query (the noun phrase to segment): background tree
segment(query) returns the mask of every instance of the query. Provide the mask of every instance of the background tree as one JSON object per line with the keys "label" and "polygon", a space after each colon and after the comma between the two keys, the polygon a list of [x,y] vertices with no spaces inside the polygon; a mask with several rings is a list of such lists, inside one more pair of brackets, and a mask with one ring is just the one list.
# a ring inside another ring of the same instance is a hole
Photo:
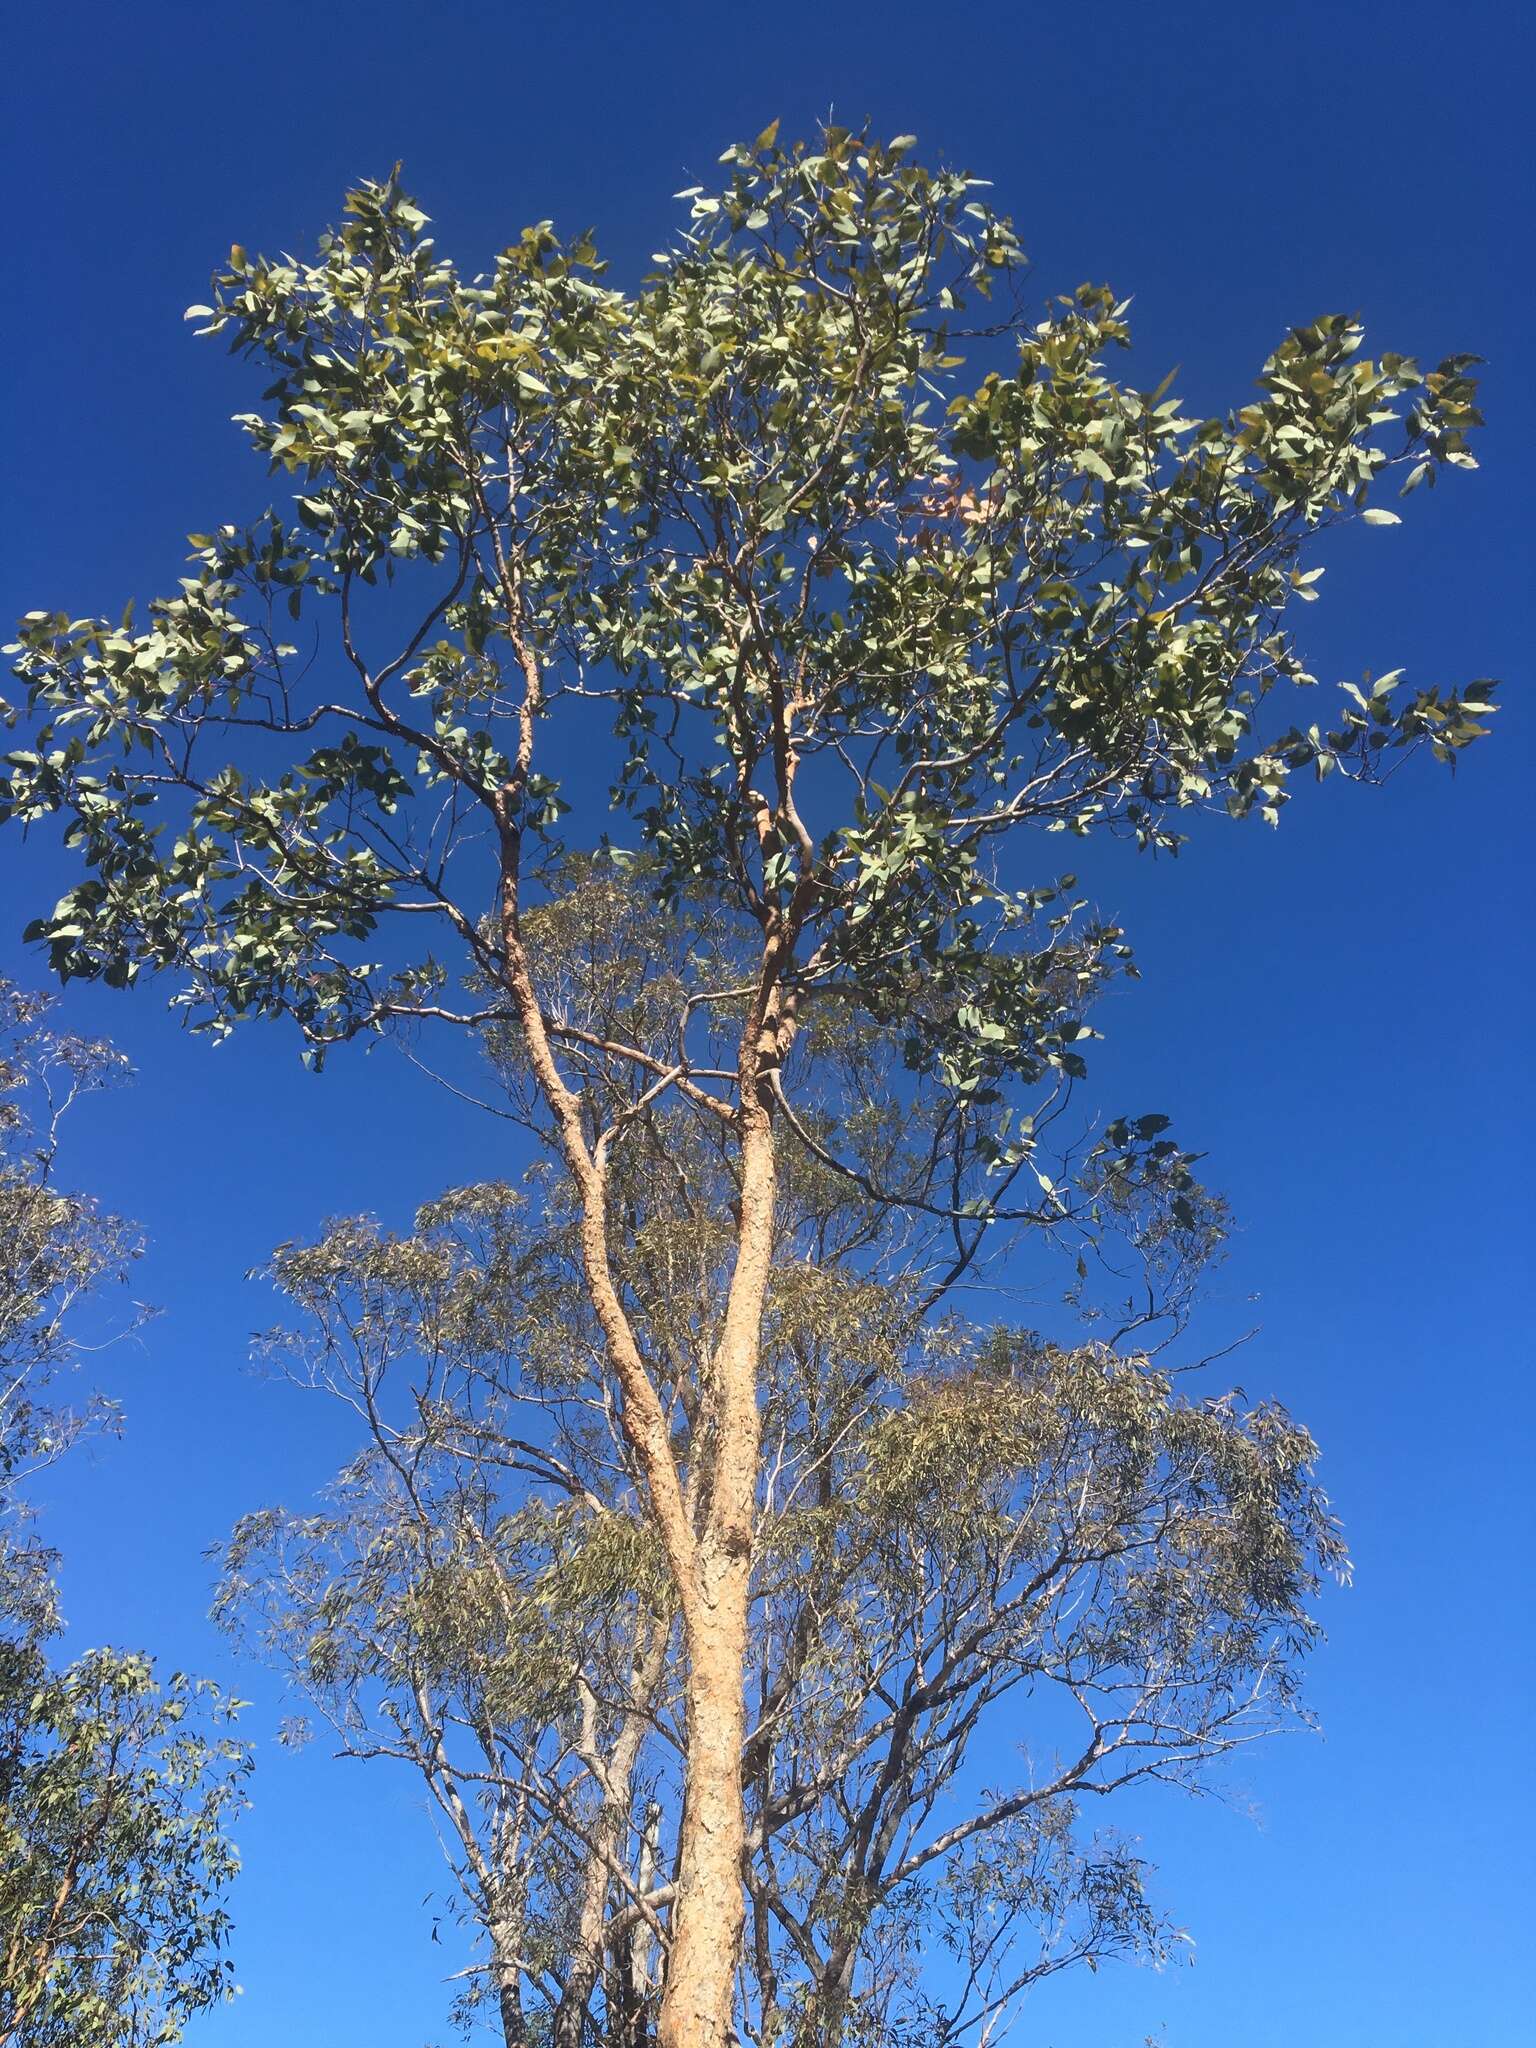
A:
{"label": "background tree", "polygon": [[[745,1941],[737,2018],[747,2039],[801,2045],[991,2038],[1027,1984],[1079,1961],[1162,1952],[1172,1939],[1124,1842],[1079,1824],[1079,1808],[1138,1780],[1200,1783],[1210,1763],[1295,1712],[1297,1664],[1314,1633],[1308,1596],[1342,1556],[1305,1434],[1277,1410],[1181,1399],[1153,1359],[1098,1343],[1065,1352],[1019,1330],[926,1315],[921,1243],[893,1245],[883,1205],[803,1151],[781,1176],[761,1366],[765,1450],[749,1620]],[[404,1760],[429,1786],[465,1912],[481,1938],[464,2013],[490,2002],[507,2043],[650,2043],[676,1879],[689,1735],[677,1603],[614,1401],[581,1260],[579,1211],[538,1173],[530,1187],[470,1186],[427,1206],[404,1238],[359,1219],[277,1253],[272,1277],[301,1314],[264,1347],[279,1370],[344,1402],[365,1422],[364,1443],[320,1512],[253,1514],[230,1542],[220,1606],[291,1678],[349,1755]],[[675,1109],[654,1109],[614,1164],[613,1198],[626,1220],[615,1276],[677,1438],[695,1428],[699,1367],[730,1286],[733,1182],[729,1137]],[[613,1030],[692,919],[657,920],[642,889],[601,869],[570,877],[552,916],[571,937],[563,968],[595,1027]],[[1192,1271],[1220,1244],[1220,1212],[1188,1178],[1097,1208],[1100,1249],[1151,1268],[1159,1302],[1175,1320]],[[890,1105],[849,1137],[866,1179],[928,1150],[924,1113]],[[972,1748],[1006,1732],[1014,1755],[983,1781]],[[1170,1224],[1175,1198],[1196,1210],[1192,1229]],[[557,932],[538,928],[545,959],[563,952]]]}
{"label": "background tree", "polygon": [[[48,722],[12,759],[5,809],[23,822],[61,813],[87,876],[38,927],[59,972],[120,982],[168,968],[196,1018],[220,1031],[253,1014],[295,1017],[317,1057],[340,1039],[429,1016],[502,1031],[532,1080],[543,1131],[578,1203],[583,1286],[603,1339],[608,1387],[680,1611],[687,1762],[659,2030],[666,2048],[726,2042],[745,1911],[748,1613],[764,1482],[761,1347],[786,1147],[858,1185],[900,1235],[914,1213],[949,1230],[922,1297],[930,1310],[1005,1222],[1074,1223],[1040,1133],[1082,1067],[1086,1006],[1127,957],[1121,932],[1012,868],[1019,830],[1125,833],[1152,850],[1176,845],[1175,812],[1206,804],[1275,819],[1297,770],[1361,777],[1420,741],[1447,759],[1479,733],[1487,696],[1367,679],[1310,724],[1293,701],[1314,684],[1284,625],[1288,605],[1317,595],[1302,544],[1339,519],[1396,520],[1370,493],[1471,464],[1468,357],[1424,375],[1407,357],[1361,358],[1358,326],[1332,315],[1285,338],[1241,411],[1206,421],[1109,377],[1104,354],[1127,340],[1123,303],[1095,286],[1033,317],[1017,303],[1018,242],[965,176],[923,170],[910,147],[829,129],[814,146],[732,148],[721,193],[692,192],[690,228],[634,294],[604,284],[592,244],[533,227],[478,281],[460,279],[395,181],[361,188],[312,264],[231,254],[207,321],[275,378],[247,425],[256,447],[300,480],[295,515],[198,539],[193,572],[140,630],[42,612],[23,622],[18,667]],[[614,1174],[649,1118],[676,1105],[728,1135],[730,1270],[678,1433],[620,1280],[628,1228]],[[659,962],[629,1030],[594,1031],[538,937],[558,927],[562,840],[601,841],[590,768],[604,722],[615,732],[614,797],[638,821],[653,904],[700,893],[732,928],[732,945]],[[924,1106],[930,1140],[898,1182],[870,1178],[849,1141],[874,1087]],[[1161,1142],[1127,1121],[1095,1170],[1107,1189]],[[286,614],[329,631],[330,664],[285,641]],[[849,1096],[839,1017],[873,1047]],[[461,1007],[450,984],[466,968],[478,994]]]}
{"label": "background tree", "polygon": [[55,1669],[47,1647],[59,1630],[53,1556],[31,1529],[24,1483],[94,1424],[114,1424],[116,1409],[96,1399],[74,1407],[60,1400],[59,1376],[77,1364],[79,1309],[105,1282],[123,1277],[139,1249],[132,1230],[54,1182],[60,1118],[79,1096],[114,1079],[127,1064],[109,1046],[48,1030],[45,1003],[0,987],[6,1037],[0,1072],[0,1487],[0,2043],[30,2048],[145,2048],[179,2039],[184,2021],[228,1995],[224,1892],[237,1864],[224,1828],[238,1802],[247,1756],[224,1732],[230,1710],[209,1687],[177,1675],[160,1687],[146,1658],[101,1648]]}
{"label": "background tree", "polygon": [[[114,1426],[116,1413],[93,1392],[79,1405],[60,1404],[61,1384],[77,1358],[75,1319],[81,1304],[109,1280],[125,1277],[139,1249],[131,1229],[57,1187],[53,1171],[63,1118],[82,1096],[109,1084],[125,1071],[127,1062],[104,1043],[52,1032],[47,1025],[48,1001],[0,983],[0,1306],[0,1482],[4,1489],[0,1542],[7,1613],[46,1616],[51,1558],[29,1535],[24,1487],[27,1478],[62,1454],[88,1428]],[[26,1590],[28,1579],[36,1580],[36,1598]]]}

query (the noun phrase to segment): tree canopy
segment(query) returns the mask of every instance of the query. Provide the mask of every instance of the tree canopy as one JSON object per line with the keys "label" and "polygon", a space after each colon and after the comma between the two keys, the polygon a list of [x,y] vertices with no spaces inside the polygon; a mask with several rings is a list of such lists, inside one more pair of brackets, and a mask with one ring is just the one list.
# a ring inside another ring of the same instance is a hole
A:
{"label": "tree canopy", "polygon": [[[544,726],[604,704],[625,747],[617,793],[639,818],[660,893],[705,883],[748,916],[793,930],[796,991],[856,987],[863,1002],[902,1005],[923,969],[955,995],[943,1018],[917,1018],[915,1054],[955,1076],[1054,1055],[1053,1010],[1017,934],[1029,909],[987,875],[987,847],[1014,826],[1125,830],[1166,846],[1178,810],[1211,802],[1274,814],[1295,772],[1368,772],[1383,751],[1423,740],[1447,755],[1476,735],[1484,697],[1377,676],[1306,718],[1297,699],[1313,686],[1285,619],[1318,592],[1302,543],[1339,519],[1397,520],[1378,498],[1472,464],[1470,357],[1425,373],[1403,355],[1363,358],[1358,323],[1330,315],[1290,334],[1262,369],[1256,399],[1223,418],[1187,418],[1176,398],[1117,385],[1105,358],[1129,342],[1124,303],[1086,286],[1036,320],[1016,305],[1017,239],[968,178],[922,170],[909,148],[831,130],[818,147],[733,149],[723,192],[691,194],[691,225],[635,294],[607,286],[592,241],[529,228],[484,277],[463,281],[397,182],[359,187],[313,263],[232,253],[205,325],[274,377],[245,426],[255,448],[299,486],[291,512],[196,539],[191,573],[146,626],[28,614],[17,667],[50,724],[9,766],[8,813],[25,821],[60,813],[91,877],[37,926],[61,974],[126,979],[170,965],[207,1021],[289,1010],[319,1045],[421,1006],[427,956],[388,976],[361,958],[384,915],[416,913],[497,973],[479,877],[453,891],[477,814],[515,835],[556,829],[564,798],[532,758]],[[313,619],[337,634],[338,672],[284,638]],[[393,585],[365,628],[362,599]]]}

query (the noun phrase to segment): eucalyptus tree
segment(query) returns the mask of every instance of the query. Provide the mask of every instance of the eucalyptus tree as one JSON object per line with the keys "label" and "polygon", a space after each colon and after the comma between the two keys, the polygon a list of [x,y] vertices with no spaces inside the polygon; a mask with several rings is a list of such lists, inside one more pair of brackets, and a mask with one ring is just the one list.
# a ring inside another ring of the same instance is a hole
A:
{"label": "eucalyptus tree", "polygon": [[28,1510],[28,1482],[92,1428],[115,1425],[116,1408],[97,1398],[65,1400],[63,1378],[78,1362],[81,1316],[91,1297],[128,1272],[139,1246],[133,1230],[59,1184],[55,1169],[63,1116],[82,1095],[112,1081],[127,1064],[108,1045],[49,1029],[46,1003],[0,985],[4,1040],[0,1056],[0,2048],[150,2048],[179,2039],[185,2020],[224,1999],[230,1988],[223,1895],[237,1864],[226,1826],[238,1805],[247,1756],[229,1734],[230,1703],[179,1674],[161,1685],[145,1657],[102,1647],[57,1666],[49,1652],[60,1625],[53,1553],[37,1538]]}
{"label": "eucalyptus tree", "polygon": [[[748,1618],[763,1484],[763,1320],[774,1274],[776,1191],[789,1152],[853,1179],[889,1220],[920,1215],[949,1233],[925,1281],[931,1308],[1005,1221],[1066,1224],[1073,1200],[1047,1170],[1041,1128],[1082,1068],[1088,1002],[1129,957],[1117,928],[1074,909],[1070,882],[1015,874],[1021,833],[1124,834],[1151,850],[1176,844],[1181,809],[1277,817],[1298,772],[1362,778],[1419,743],[1449,759],[1483,729],[1484,689],[1406,688],[1394,669],[1308,714],[1313,681],[1286,625],[1290,604],[1317,596],[1307,540],[1341,520],[1396,521],[1378,497],[1471,465],[1472,360],[1365,359],[1356,322],[1328,315],[1284,337],[1238,411],[1206,420],[1111,376],[1105,357],[1128,340],[1124,303],[1098,285],[1026,311],[1017,237],[969,177],[922,167],[911,143],[833,130],[789,148],[772,131],[727,152],[721,190],[687,192],[688,223],[633,291],[609,283],[591,240],[533,226],[472,280],[440,253],[396,179],[359,188],[311,261],[232,250],[202,317],[270,380],[246,431],[296,491],[291,510],[194,538],[191,571],[139,626],[41,611],[23,620],[17,661],[42,729],[11,756],[4,809],[23,824],[61,817],[84,877],[35,927],[60,973],[124,984],[156,969],[207,1029],[280,1014],[297,1022],[316,1061],[341,1041],[430,1020],[501,1033],[535,1089],[542,1131],[566,1179],[612,1402],[680,1613],[687,1766],[659,2028],[667,2048],[726,2042],[745,1915]],[[627,1247],[614,1174],[651,1119],[676,1110],[717,1129],[732,1157],[729,1272],[680,1433],[618,1277]],[[609,801],[643,845],[645,887],[663,908],[700,895],[751,935],[751,949],[660,961],[629,1031],[593,1031],[541,955],[534,912],[557,910],[563,856],[605,842]],[[899,1182],[864,1180],[848,1135],[866,1108],[834,1057],[843,1018],[870,1029],[895,1092],[928,1105],[931,1144]],[[1154,1175],[1157,1142],[1124,1123],[1126,1171]]]}

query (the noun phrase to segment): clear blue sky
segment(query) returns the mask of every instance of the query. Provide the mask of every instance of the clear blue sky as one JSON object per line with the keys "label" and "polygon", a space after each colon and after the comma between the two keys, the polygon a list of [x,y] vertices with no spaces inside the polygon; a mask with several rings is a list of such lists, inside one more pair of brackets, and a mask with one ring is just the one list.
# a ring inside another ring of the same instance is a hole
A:
{"label": "clear blue sky", "polygon": [[[1529,826],[1533,722],[1524,699],[1531,583],[1530,166],[1518,140],[1536,47],[1515,4],[1065,5],[712,5],[320,4],[92,6],[61,0],[14,11],[8,28],[9,310],[1,337],[9,483],[0,608],[114,609],[178,575],[184,533],[261,510],[267,487],[226,418],[252,396],[234,367],[179,320],[229,242],[302,249],[334,214],[346,183],[401,159],[443,242],[472,269],[532,218],[595,226],[625,277],[670,230],[669,195],[767,120],[872,119],[988,176],[1019,221],[1042,295],[1092,276],[1134,294],[1140,356],[1207,410],[1235,400],[1283,328],[1325,310],[1361,310],[1378,345],[1488,356],[1483,474],[1411,500],[1402,528],[1350,537],[1304,625],[1323,680],[1402,664],[1415,681],[1507,676],[1510,706],[1454,783],[1426,761],[1378,795],[1303,791],[1282,825],[1206,832],[1175,867],[1105,866],[1094,884],[1133,929],[1146,979],[1112,1007],[1094,1085],[1106,1106],[1165,1109],[1232,1196],[1243,1229],[1207,1327],[1263,1330],[1234,1369],[1250,1391],[1278,1394],[1315,1429],[1359,1560],[1355,1590],[1333,1598],[1311,1689],[1328,1739],[1293,1738],[1253,1762],[1229,1806],[1162,1797],[1137,1809],[1165,1900],[1197,1938],[1198,1965],[1157,1976],[1123,1969],[1039,1993],[1018,2038],[1053,2048],[1386,2048],[1490,2048],[1522,2038],[1531,1998],[1515,1953],[1530,1907],[1531,1181]],[[364,1205],[397,1220],[439,1186],[506,1167],[504,1129],[459,1108],[387,1051],[341,1059],[317,1082],[276,1031],[215,1051],[178,1033],[156,996],[71,990],[70,1015],[119,1039],[141,1077],[76,1129],[75,1176],[145,1222],[154,1245],[141,1288],[168,1312],[101,1371],[130,1409],[129,1437],[60,1479],[53,1509],[76,1645],[108,1637],[229,1677],[229,1657],[206,1623],[207,1546],[246,1507],[303,1500],[349,1447],[322,1409],[244,1372],[247,1335],[272,1309],[243,1273],[277,1240]],[[241,2005],[196,2029],[195,2048],[412,2048],[447,2036],[442,1976],[459,1958],[427,1937],[436,1852],[409,1783],[272,1746],[273,1688],[240,1669],[262,1755],[238,1908]],[[36,980],[16,935],[52,882],[49,857],[0,846],[0,967]]]}

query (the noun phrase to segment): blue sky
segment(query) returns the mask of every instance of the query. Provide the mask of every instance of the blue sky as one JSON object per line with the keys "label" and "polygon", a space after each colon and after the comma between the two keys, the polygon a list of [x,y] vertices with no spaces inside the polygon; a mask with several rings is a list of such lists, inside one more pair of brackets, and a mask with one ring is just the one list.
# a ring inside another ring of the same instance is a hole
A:
{"label": "blue sky", "polygon": [[[1092,1099],[1169,1112],[1232,1198],[1242,1229],[1207,1316],[1213,1334],[1263,1327],[1231,1370],[1251,1392],[1279,1395],[1314,1429],[1358,1559],[1356,1587],[1332,1599],[1311,1690],[1327,1739],[1292,1738],[1249,1762],[1227,1805],[1159,1797],[1136,1810],[1164,1900],[1197,1939],[1194,1968],[1105,1974],[1038,1993],[1019,2038],[1054,2048],[1291,2048],[1483,2048],[1519,2038],[1530,2000],[1515,1959],[1528,1896],[1531,1491],[1529,803],[1533,722],[1524,697],[1530,576],[1529,161],[1518,143],[1534,49],[1523,9],[1493,5],[977,5],[573,6],[354,4],[100,7],[64,2],[16,14],[8,30],[9,315],[0,334],[10,476],[0,608],[114,609],[179,574],[184,533],[261,510],[268,485],[226,419],[252,397],[242,374],[179,319],[230,242],[302,249],[334,214],[346,184],[401,159],[443,242],[472,269],[533,218],[592,225],[625,278],[671,231],[670,195],[777,114],[788,132],[865,116],[993,179],[1033,258],[1040,295],[1103,276],[1134,297],[1139,357],[1206,410],[1235,401],[1284,327],[1325,310],[1360,310],[1377,345],[1488,357],[1483,473],[1412,499],[1402,528],[1355,533],[1336,549],[1306,640],[1323,680],[1402,665],[1415,682],[1506,676],[1509,707],[1454,781],[1425,761],[1378,793],[1302,792],[1281,826],[1204,831],[1177,865],[1101,864],[1092,883],[1136,938],[1145,979],[1105,1011]],[[505,1129],[454,1103],[386,1049],[307,1075],[289,1036],[249,1032],[221,1051],[182,1035],[152,992],[70,991],[68,1015],[125,1047],[140,1078],[79,1120],[74,1175],[144,1223],[153,1246],[139,1285],[166,1313],[100,1369],[129,1410],[129,1435],[58,1478],[51,1510],[77,1646],[108,1637],[235,1680],[263,1752],[237,1910],[242,2001],[194,2032],[196,2048],[410,2048],[447,2037],[442,1977],[457,1957],[428,1938],[436,1851],[410,1784],[270,1743],[278,1702],[207,1627],[208,1546],[244,1508],[304,1500],[349,1448],[335,1418],[244,1369],[248,1338],[272,1304],[244,1275],[276,1241],[363,1206],[397,1220],[441,1186],[507,1168]],[[17,935],[54,880],[47,848],[0,845],[0,968],[37,980]]]}

